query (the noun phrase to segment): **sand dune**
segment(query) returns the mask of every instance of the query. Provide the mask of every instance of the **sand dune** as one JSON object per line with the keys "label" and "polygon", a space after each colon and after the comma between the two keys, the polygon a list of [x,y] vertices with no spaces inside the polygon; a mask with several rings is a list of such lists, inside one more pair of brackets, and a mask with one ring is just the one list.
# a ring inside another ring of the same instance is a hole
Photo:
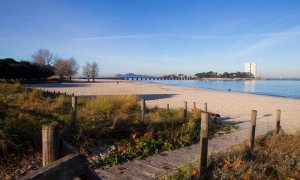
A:
{"label": "sand dune", "polygon": [[151,107],[155,106],[162,107],[166,107],[166,104],[170,104],[170,107],[178,108],[183,106],[184,101],[188,101],[188,107],[192,108],[193,101],[197,103],[197,108],[202,108],[205,102],[207,102],[209,111],[221,114],[219,121],[237,124],[242,128],[238,131],[210,141],[210,152],[215,152],[223,149],[233,144],[236,144],[243,140],[248,138],[250,123],[249,125],[250,113],[253,109],[258,110],[257,129],[257,134],[262,134],[275,128],[275,114],[277,109],[282,109],[282,127],[287,132],[293,132],[300,128],[300,99],[294,99],[257,95],[232,92],[227,92],[203,89],[163,85],[152,83],[146,83],[135,81],[121,81],[107,80],[105,81],[98,81],[95,83],[87,83],[83,82],[75,83],[45,84],[33,85],[44,90],[66,92],[69,94],[82,95],[122,95],[133,94],[138,96],[147,100],[147,105]]}

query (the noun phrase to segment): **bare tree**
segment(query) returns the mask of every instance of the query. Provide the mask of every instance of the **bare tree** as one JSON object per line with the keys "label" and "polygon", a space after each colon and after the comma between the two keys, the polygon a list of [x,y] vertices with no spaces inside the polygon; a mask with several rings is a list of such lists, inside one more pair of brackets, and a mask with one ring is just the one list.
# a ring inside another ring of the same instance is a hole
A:
{"label": "bare tree", "polygon": [[61,82],[63,80],[65,75],[66,70],[65,66],[66,68],[66,63],[64,59],[60,58],[59,58],[57,59],[56,60],[55,65],[54,65],[56,73],[60,78]]}
{"label": "bare tree", "polygon": [[56,61],[54,66],[55,66],[56,73],[60,78],[60,80],[64,80],[63,79],[68,77],[71,83],[72,77],[72,76],[77,74],[78,67],[77,66],[76,60],[73,58],[66,59],[58,58]]}
{"label": "bare tree", "polygon": [[53,65],[55,57],[54,59],[54,57],[53,53],[52,53],[47,49],[42,48],[38,49],[32,56],[33,62],[34,63],[40,66]]}
{"label": "bare tree", "polygon": [[83,74],[82,72],[83,76],[84,76],[88,79],[88,83],[91,76],[91,66],[89,62],[88,61],[84,67],[83,65]]}
{"label": "bare tree", "polygon": [[78,70],[78,68],[77,64],[76,59],[75,59],[72,57],[66,60],[67,62],[67,67],[68,67],[66,72],[66,76],[70,77],[69,78],[70,83],[72,80],[72,76],[76,75]]}
{"label": "bare tree", "polygon": [[93,80],[94,82],[95,80],[95,79],[98,75],[99,71],[98,64],[95,62],[93,62],[91,66],[91,77]]}

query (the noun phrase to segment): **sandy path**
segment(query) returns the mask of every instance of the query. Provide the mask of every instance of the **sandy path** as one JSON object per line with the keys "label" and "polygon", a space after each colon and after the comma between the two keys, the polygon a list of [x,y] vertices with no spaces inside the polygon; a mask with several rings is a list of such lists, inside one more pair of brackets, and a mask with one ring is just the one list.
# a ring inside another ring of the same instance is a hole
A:
{"label": "sandy path", "polygon": [[231,145],[236,144],[243,140],[248,138],[250,125],[249,122],[251,109],[254,109],[258,111],[257,127],[257,134],[262,134],[275,128],[275,113],[277,109],[282,109],[282,127],[287,132],[293,132],[300,128],[300,99],[294,99],[257,95],[232,92],[226,92],[203,89],[163,85],[152,83],[148,83],[129,81],[119,81],[118,85],[116,81],[102,81],[95,83],[82,83],[43,84],[33,85],[44,90],[66,92],[69,94],[82,95],[101,95],[134,94],[146,98],[148,106],[153,106],[166,107],[166,104],[170,104],[170,107],[183,107],[183,102],[188,100],[188,107],[191,108],[194,101],[196,102],[198,107],[202,108],[204,103],[207,102],[209,111],[221,114],[221,121],[231,122],[239,124],[241,128],[239,131],[214,139],[210,141],[210,152],[215,152],[223,149]]}

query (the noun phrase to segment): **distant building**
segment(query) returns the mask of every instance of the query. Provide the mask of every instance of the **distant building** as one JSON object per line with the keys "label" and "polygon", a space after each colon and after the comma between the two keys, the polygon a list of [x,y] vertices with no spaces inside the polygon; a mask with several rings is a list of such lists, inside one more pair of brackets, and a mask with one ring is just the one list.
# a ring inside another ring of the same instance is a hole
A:
{"label": "distant building", "polygon": [[257,73],[257,64],[254,62],[248,62],[250,63],[245,63],[245,72],[250,73],[252,73],[256,79]]}

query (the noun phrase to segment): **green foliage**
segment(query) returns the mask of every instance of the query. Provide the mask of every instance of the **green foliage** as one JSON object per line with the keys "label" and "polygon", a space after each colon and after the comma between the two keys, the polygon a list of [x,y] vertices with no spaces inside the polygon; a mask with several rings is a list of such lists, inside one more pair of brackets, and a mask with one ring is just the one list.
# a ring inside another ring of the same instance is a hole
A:
{"label": "green foliage", "polygon": [[52,66],[48,65],[43,66],[39,66],[35,64],[31,64],[31,63],[26,61],[22,61],[18,62],[13,59],[9,58],[5,58],[7,59],[0,59],[0,79],[4,79],[8,81],[13,80],[30,80],[45,79],[53,75],[54,75],[54,69]]}
{"label": "green foliage", "polygon": [[208,72],[203,72],[195,74],[198,78],[254,78],[253,74],[244,72],[239,72],[231,73],[225,72],[222,74],[217,73],[217,72],[210,71]]}

